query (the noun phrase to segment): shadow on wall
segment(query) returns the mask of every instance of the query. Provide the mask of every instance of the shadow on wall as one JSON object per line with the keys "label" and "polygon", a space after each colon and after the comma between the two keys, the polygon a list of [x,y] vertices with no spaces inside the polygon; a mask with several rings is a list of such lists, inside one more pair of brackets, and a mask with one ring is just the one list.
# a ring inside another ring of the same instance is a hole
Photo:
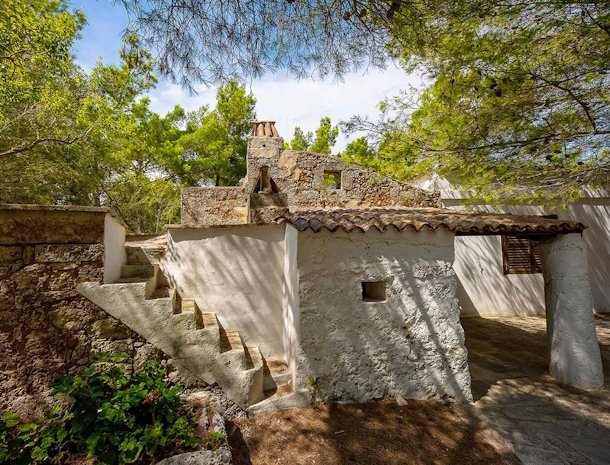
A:
{"label": "shadow on wall", "polygon": [[[331,233],[323,231],[299,241],[302,342],[306,368],[317,381],[322,392],[329,399],[364,401],[399,395],[423,399],[435,397],[439,399],[464,400],[470,397],[467,362],[455,293],[456,281],[451,265],[453,236],[446,232],[403,232]],[[382,302],[362,302],[361,281],[387,280],[387,300]]]}
{"label": "shadow on wall", "polygon": [[162,266],[171,284],[176,286],[183,298],[195,299],[202,312],[215,312],[225,329],[238,329],[248,345],[260,347],[264,356],[282,358],[284,354],[282,313],[284,256],[284,230],[281,226],[271,227],[250,226],[230,228],[214,228],[199,230],[176,230],[170,232],[171,239]]}
{"label": "shadow on wall", "polygon": [[567,211],[560,211],[558,217],[583,222],[587,227],[584,232],[583,238],[587,248],[588,268],[595,313],[610,313],[610,205],[596,204],[571,204]]}
{"label": "shadow on wall", "polygon": [[455,238],[455,261],[454,266],[458,280],[458,298],[462,316],[516,316],[545,315],[544,283],[542,274],[513,274],[503,275],[501,236],[463,236]]}

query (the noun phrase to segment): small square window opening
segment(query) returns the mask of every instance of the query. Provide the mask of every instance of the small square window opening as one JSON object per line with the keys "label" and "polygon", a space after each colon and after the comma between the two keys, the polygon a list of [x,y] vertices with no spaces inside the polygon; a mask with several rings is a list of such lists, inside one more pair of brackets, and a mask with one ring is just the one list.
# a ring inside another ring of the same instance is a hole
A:
{"label": "small square window opening", "polygon": [[366,302],[380,302],[386,300],[386,281],[374,281],[370,282],[362,282],[362,300]]}
{"label": "small square window opening", "polygon": [[324,171],[324,185],[326,189],[335,190],[341,190],[341,171]]}

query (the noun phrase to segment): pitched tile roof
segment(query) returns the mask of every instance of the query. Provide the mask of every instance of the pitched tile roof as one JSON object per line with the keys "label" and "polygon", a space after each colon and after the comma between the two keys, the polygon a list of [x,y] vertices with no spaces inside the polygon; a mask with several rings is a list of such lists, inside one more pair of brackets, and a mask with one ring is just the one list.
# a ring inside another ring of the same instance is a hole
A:
{"label": "pitched tile roof", "polygon": [[289,223],[301,231],[311,229],[314,233],[324,229],[333,232],[341,229],[347,232],[355,230],[365,232],[371,229],[382,231],[393,229],[400,231],[408,228],[418,231],[427,228],[434,230],[445,228],[459,235],[485,235],[489,234],[528,235],[579,233],[586,229],[582,223],[539,216],[519,216],[515,215],[471,212],[434,208],[414,208],[410,209],[346,209],[324,210],[290,211],[283,213],[274,220],[278,223]]}

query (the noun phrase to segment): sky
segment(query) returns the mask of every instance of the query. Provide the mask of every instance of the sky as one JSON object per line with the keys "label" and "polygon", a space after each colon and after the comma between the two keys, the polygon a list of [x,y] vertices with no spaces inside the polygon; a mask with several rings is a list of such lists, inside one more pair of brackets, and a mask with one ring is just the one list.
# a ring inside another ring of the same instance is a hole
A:
{"label": "sky", "polygon": [[[309,79],[297,80],[283,73],[268,75],[245,84],[257,99],[256,110],[258,119],[275,120],[279,134],[286,140],[290,140],[295,126],[299,126],[306,131],[314,131],[323,116],[330,116],[334,124],[358,114],[376,120],[378,113],[377,105],[384,98],[396,95],[399,91],[412,85],[421,87],[422,77],[407,74],[396,66],[391,65],[385,70],[372,70],[348,74],[342,82],[322,81]],[[82,38],[75,44],[74,53],[78,64],[88,71],[100,58],[106,63],[116,63],[121,45],[121,38],[128,24],[128,16],[121,5],[113,5],[112,0],[72,0],[72,6],[83,11],[89,20],[82,33]],[[152,110],[164,114],[176,105],[180,105],[187,110],[194,110],[204,104],[214,104],[216,89],[203,86],[196,86],[197,95],[191,95],[180,86],[161,78],[156,88],[149,92]],[[355,134],[348,139],[341,135],[333,151],[343,150],[348,141],[359,135]]]}

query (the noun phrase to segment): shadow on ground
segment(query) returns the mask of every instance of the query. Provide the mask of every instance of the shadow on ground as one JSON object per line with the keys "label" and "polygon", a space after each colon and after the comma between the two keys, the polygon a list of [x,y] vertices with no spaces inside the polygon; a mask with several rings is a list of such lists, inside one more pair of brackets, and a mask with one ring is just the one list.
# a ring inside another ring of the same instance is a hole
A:
{"label": "shadow on ground", "polygon": [[276,464],[307,465],[314,464],[335,465],[360,464],[365,465],[398,464],[421,465],[425,464],[452,465],[480,464],[515,465],[519,463],[496,434],[482,426],[469,407],[461,405],[445,405],[436,401],[410,401],[400,406],[393,402],[375,402],[363,404],[325,404],[279,412],[252,419],[239,420],[228,426],[229,439],[233,452],[235,465],[263,465]]}
{"label": "shadow on ground", "polygon": [[[499,432],[510,448],[525,465],[610,464],[610,392],[607,388],[600,391],[584,391],[563,386],[553,380],[548,373],[548,364],[545,319],[540,317],[491,319],[471,318],[463,320],[475,399],[474,412],[483,424]],[[607,386],[610,372],[610,317],[597,317],[597,330]]]}
{"label": "shadow on ground", "polygon": [[[494,319],[470,318],[463,320],[475,399],[475,405],[446,405],[433,401],[409,401],[400,406],[392,402],[378,402],[363,404],[327,404],[275,413],[252,419],[239,420],[227,426],[235,465],[291,464],[358,465],[491,464],[560,465],[579,464],[604,465],[610,462],[610,390],[588,392],[561,386],[548,376],[548,364],[545,319],[538,317]],[[597,317],[597,328],[607,385],[610,380],[610,317]]]}
{"label": "shadow on ground", "polygon": [[[544,317],[512,317],[508,318],[466,318],[462,319],[472,381],[472,393],[475,401],[486,395],[489,388],[502,379],[512,379],[524,377],[533,378],[548,376],[548,368],[549,364],[546,331],[546,322]],[[610,385],[610,316],[596,316],[596,328],[602,356],[606,386]]]}

